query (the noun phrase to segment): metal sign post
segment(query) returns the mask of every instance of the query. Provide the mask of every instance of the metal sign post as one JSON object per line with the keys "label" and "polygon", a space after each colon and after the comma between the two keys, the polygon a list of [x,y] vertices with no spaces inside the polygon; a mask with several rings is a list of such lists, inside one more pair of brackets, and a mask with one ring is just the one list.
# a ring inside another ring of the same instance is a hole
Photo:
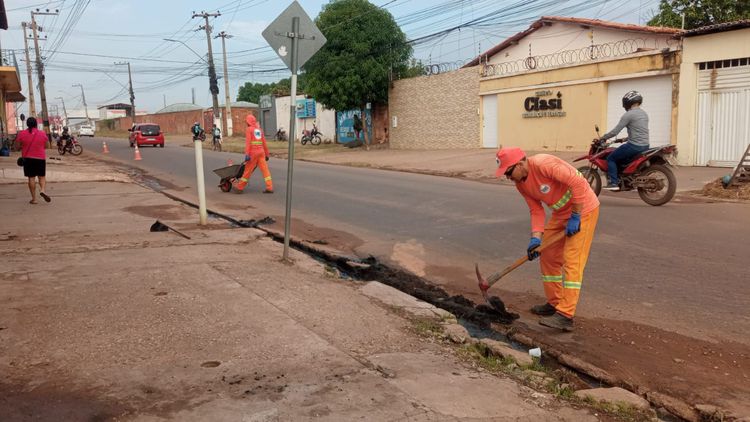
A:
{"label": "metal sign post", "polygon": [[264,30],[262,34],[284,63],[291,69],[290,115],[286,201],[285,225],[283,259],[288,261],[288,254],[291,231],[291,213],[293,176],[294,146],[296,130],[296,105],[297,75],[300,67],[310,59],[326,42],[325,38],[298,2],[295,1],[283,12]]}

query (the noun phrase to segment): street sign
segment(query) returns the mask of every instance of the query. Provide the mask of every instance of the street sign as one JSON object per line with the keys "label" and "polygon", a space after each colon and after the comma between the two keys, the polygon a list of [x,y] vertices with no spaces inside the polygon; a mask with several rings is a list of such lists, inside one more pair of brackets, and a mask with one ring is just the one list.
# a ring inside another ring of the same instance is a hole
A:
{"label": "street sign", "polygon": [[[294,1],[291,5],[278,16],[262,33],[264,38],[274,50],[285,64],[292,72],[296,72],[305,63],[325,44],[326,38],[317,27],[298,2]],[[297,38],[297,69],[292,68],[292,38]],[[299,28],[296,35],[293,30],[293,18],[299,18]]]}

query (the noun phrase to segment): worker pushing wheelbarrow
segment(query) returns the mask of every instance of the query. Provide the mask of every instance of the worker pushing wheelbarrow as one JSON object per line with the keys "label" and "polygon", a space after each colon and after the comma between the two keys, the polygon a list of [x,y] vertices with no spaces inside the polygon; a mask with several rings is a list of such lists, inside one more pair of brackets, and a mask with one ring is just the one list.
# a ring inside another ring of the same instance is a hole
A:
{"label": "worker pushing wheelbarrow", "polygon": [[245,163],[237,164],[231,165],[217,169],[212,171],[221,178],[218,187],[224,192],[231,192],[233,182],[241,177],[244,171],[245,167]]}
{"label": "worker pushing wheelbarrow", "polygon": [[241,165],[228,166],[214,171],[221,179],[219,187],[225,192],[229,192],[233,188],[239,193],[243,191],[247,185],[250,177],[255,168],[259,166],[264,178],[265,188],[264,193],[273,194],[273,187],[271,175],[267,163],[269,159],[269,153],[265,138],[254,116],[250,114],[246,116],[246,129],[245,162]]}

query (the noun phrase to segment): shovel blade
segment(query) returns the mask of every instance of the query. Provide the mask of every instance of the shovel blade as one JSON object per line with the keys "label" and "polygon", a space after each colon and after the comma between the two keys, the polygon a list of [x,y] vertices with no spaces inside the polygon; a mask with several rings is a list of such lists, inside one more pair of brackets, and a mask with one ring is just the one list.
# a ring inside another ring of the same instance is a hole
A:
{"label": "shovel blade", "polygon": [[156,222],[152,224],[150,228],[150,232],[162,232],[167,231],[169,230],[168,226],[165,225],[158,220]]}

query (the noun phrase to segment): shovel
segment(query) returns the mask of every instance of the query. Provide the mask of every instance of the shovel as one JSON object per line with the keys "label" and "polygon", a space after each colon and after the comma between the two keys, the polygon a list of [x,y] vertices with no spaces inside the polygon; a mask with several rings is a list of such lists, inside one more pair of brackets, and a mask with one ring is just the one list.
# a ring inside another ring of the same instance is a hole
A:
{"label": "shovel", "polygon": [[[523,256],[499,272],[493,273],[486,279],[483,277],[477,264],[475,264],[475,269],[479,287],[486,302],[491,306],[493,306],[487,292],[496,282],[529,260],[527,255]],[[561,230],[544,241],[541,246],[537,247],[534,251],[541,252],[548,247],[562,240],[565,236],[565,230]]]}
{"label": "shovel", "polygon": [[171,230],[186,239],[191,239],[190,237],[179,231],[162,223],[158,220],[156,220],[156,222],[152,224],[150,228],[150,232],[163,232]]}

